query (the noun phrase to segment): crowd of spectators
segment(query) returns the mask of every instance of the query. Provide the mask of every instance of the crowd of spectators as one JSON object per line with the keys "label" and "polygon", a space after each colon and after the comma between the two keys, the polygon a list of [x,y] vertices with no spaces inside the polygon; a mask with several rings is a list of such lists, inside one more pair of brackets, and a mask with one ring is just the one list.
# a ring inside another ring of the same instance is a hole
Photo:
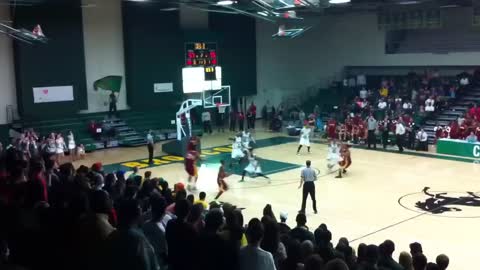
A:
{"label": "crowd of spectators", "polygon": [[67,161],[73,161],[80,158],[83,158],[85,154],[85,150],[83,145],[77,145],[72,131],[68,131],[66,140],[61,133],[51,133],[47,136],[40,136],[32,129],[27,129],[13,138],[11,143],[4,148],[0,142],[0,152],[8,150],[11,148],[16,150],[16,151],[27,159],[41,157],[55,160],[57,165]]}
{"label": "crowd of spectators", "polygon": [[[392,144],[395,140],[396,128],[400,122],[405,128],[405,141],[408,148],[419,149],[423,132],[419,126],[437,112],[445,110],[457,97],[467,91],[476,80],[469,74],[464,72],[454,77],[440,76],[438,71],[425,72],[422,76],[412,72],[407,75],[381,79],[379,85],[370,89],[365,86],[361,87],[351,101],[341,106],[328,123],[326,127],[328,137],[356,143],[368,143],[368,131],[373,131],[376,137],[380,138],[385,149],[387,144]],[[368,120],[375,119],[375,126],[373,130],[369,129]]]}
{"label": "crowd of spectators", "polygon": [[439,125],[438,121],[434,129],[435,133],[436,140],[443,138],[466,140],[469,142],[475,142],[480,141],[480,107],[476,103],[472,103],[469,107],[466,113],[459,116],[454,120],[447,125]]}
{"label": "crowd of spectators", "polygon": [[161,178],[155,178],[148,170],[142,177],[136,168],[127,178],[124,171],[104,174],[102,163],[95,163],[90,168],[83,166],[75,169],[72,163],[65,163],[56,168],[53,160],[34,156],[28,159],[14,145],[2,153],[0,165],[0,217],[0,269],[49,269],[156,270],[161,269],[184,270],[196,269],[201,270],[231,269],[246,270],[348,270],[385,269],[428,270],[447,269],[449,259],[444,255],[438,256],[435,263],[428,263],[420,244],[414,242],[410,247],[411,253],[402,252],[397,262],[392,256],[396,245],[389,239],[378,245],[361,243],[355,250],[346,238],[341,238],[335,246],[332,242],[332,233],[325,223],[310,229],[305,214],[296,215],[296,226],[290,228],[287,223],[288,214],[280,213],[278,220],[271,205],[265,206],[261,219],[253,218],[245,224],[242,209],[227,203],[207,202],[203,191],[197,196],[186,192],[183,184],[179,183],[170,188],[168,182]]}

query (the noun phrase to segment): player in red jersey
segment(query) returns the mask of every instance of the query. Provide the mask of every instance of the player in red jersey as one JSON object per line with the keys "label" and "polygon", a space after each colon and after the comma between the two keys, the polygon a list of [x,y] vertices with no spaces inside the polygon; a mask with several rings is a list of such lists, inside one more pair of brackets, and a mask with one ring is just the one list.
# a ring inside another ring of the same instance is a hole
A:
{"label": "player in red jersey", "polygon": [[347,170],[345,169],[349,168],[352,163],[351,154],[349,148],[349,146],[345,144],[344,143],[341,147],[340,151],[341,161],[339,161],[339,172],[337,176],[334,178],[342,178],[344,173],[347,173]]}
{"label": "player in red jersey", "polygon": [[188,177],[188,184],[187,188],[190,190],[191,189],[196,189],[196,183],[198,179],[198,171],[197,166],[196,164],[199,159],[199,155],[198,151],[194,150],[189,150],[185,158],[185,169],[189,176]]}
{"label": "player in red jersey", "polygon": [[337,124],[335,120],[335,119],[332,118],[328,120],[327,125],[327,133],[329,138],[333,140],[334,139],[336,138],[336,132]]}
{"label": "player in red jersey", "polygon": [[[190,189],[196,189],[196,183],[198,179],[198,169],[196,164],[197,162],[200,158],[200,154],[197,150],[197,147],[199,140],[197,137],[193,136],[190,140],[187,146],[187,153],[185,159],[185,169],[189,176],[188,179],[188,184],[187,188]],[[192,184],[193,181],[193,186]]]}
{"label": "player in red jersey", "polygon": [[228,186],[224,179],[229,176],[231,175],[225,172],[224,160],[221,160],[220,163],[221,165],[218,172],[217,178],[217,182],[219,189],[219,191],[215,199],[216,200],[225,192],[228,190]]}

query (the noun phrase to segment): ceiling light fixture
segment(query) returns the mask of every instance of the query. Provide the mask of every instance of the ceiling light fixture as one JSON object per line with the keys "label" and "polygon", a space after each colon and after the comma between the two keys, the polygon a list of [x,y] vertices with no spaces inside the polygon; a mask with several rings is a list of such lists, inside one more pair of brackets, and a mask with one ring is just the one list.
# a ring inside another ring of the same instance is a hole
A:
{"label": "ceiling light fixture", "polygon": [[238,2],[230,0],[220,0],[222,1],[218,1],[217,4],[218,5],[226,6],[228,5],[232,5]]}
{"label": "ceiling light fixture", "polygon": [[352,1],[350,0],[329,0],[329,3],[332,4],[344,4],[349,3]]}

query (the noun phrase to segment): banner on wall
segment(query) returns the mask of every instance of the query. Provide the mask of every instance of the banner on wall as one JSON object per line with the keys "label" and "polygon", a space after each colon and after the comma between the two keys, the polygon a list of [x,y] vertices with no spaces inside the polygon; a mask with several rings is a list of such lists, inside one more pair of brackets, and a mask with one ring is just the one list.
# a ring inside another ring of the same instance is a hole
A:
{"label": "banner on wall", "polygon": [[33,88],[34,103],[42,103],[55,102],[74,101],[73,86],[50,86],[48,87],[37,87]]}
{"label": "banner on wall", "polygon": [[172,92],[173,92],[173,83],[155,83],[154,86],[154,93]]}

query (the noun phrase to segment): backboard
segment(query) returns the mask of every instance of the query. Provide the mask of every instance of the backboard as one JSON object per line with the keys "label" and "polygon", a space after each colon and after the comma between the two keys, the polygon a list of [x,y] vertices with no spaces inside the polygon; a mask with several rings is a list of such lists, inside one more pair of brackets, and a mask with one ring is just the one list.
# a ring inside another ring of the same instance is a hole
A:
{"label": "backboard", "polygon": [[231,90],[230,86],[222,86],[221,89],[213,90],[205,90],[202,92],[202,96],[204,108],[209,108],[224,107],[230,106],[231,102]]}

